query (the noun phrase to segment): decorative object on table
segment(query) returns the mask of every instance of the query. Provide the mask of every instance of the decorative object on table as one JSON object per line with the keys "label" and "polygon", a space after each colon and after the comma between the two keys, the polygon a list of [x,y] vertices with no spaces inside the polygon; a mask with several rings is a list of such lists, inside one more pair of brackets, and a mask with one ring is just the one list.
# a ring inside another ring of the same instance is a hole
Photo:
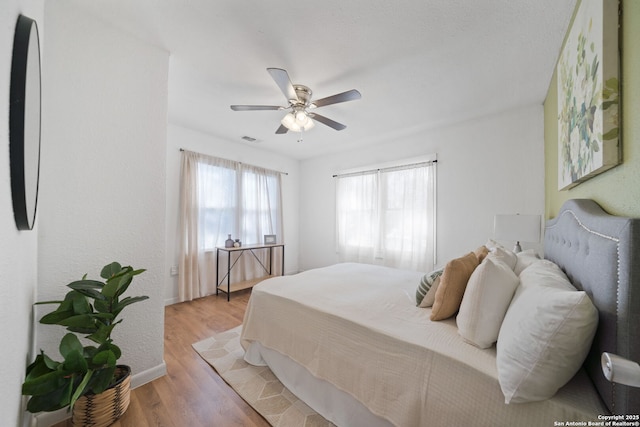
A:
{"label": "decorative object on table", "polygon": [[41,132],[41,89],[40,56],[38,29],[35,21],[20,14],[16,23],[13,47],[9,101],[9,138],[11,189],[15,223],[18,230],[31,230],[35,222],[38,194]]}
{"label": "decorative object on table", "polygon": [[235,239],[235,242],[233,243],[233,247],[237,248],[241,247],[241,243],[239,239]]}
{"label": "decorative object on table", "polygon": [[517,253],[522,251],[520,242],[525,242],[536,243],[540,241],[541,227],[541,215],[531,215],[509,214],[507,215],[499,214],[494,216],[494,237],[496,240],[511,241],[516,241],[513,252]]}
{"label": "decorative object on table", "polygon": [[618,0],[583,0],[577,12],[557,65],[558,107],[558,186],[560,190],[568,189],[594,176],[619,164],[621,160],[619,89],[618,19],[619,5]]}
{"label": "decorative object on table", "polygon": [[225,248],[229,248],[234,247],[234,241],[231,236],[233,235],[229,234],[228,233],[228,238],[225,242]]}
{"label": "decorative object on table", "polygon": [[[113,328],[123,320],[116,320],[123,309],[134,303],[148,299],[147,295],[121,298],[126,292],[135,276],[143,273],[144,269],[135,270],[130,266],[123,267],[116,261],[102,268],[100,275],[105,281],[91,280],[84,277],[67,285],[71,289],[62,301],[48,301],[35,304],[59,304],[56,310],[42,317],[39,323],[65,326],[69,332],[61,340],[59,350],[65,361],[61,362],[55,361],[42,351],[27,368],[25,381],[22,386],[22,394],[30,396],[27,406],[28,412],[53,411],[66,407],[72,409],[72,423],[76,426],[108,426],[117,420],[126,410],[129,404],[130,370],[129,366],[117,365],[117,361],[121,356],[121,349],[114,344],[111,335]],[[83,346],[76,334],[81,334],[98,345]]]}
{"label": "decorative object on table", "polygon": [[264,243],[265,245],[276,244],[276,235],[264,235]]}

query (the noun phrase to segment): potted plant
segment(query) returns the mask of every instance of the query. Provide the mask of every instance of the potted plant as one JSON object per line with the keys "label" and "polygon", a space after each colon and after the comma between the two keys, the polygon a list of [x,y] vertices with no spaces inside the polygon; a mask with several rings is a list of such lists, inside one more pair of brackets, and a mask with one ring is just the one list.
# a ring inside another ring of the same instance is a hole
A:
{"label": "potted plant", "polygon": [[[134,303],[147,299],[147,296],[123,297],[134,277],[146,270],[135,270],[130,266],[123,267],[116,261],[102,268],[100,275],[105,281],[91,280],[84,277],[67,285],[71,289],[62,301],[39,302],[35,304],[58,304],[58,308],[40,318],[40,323],[62,325],[69,331],[61,340],[59,350],[64,360],[60,362],[55,361],[41,350],[34,362],[27,367],[25,380],[22,386],[22,394],[31,396],[26,407],[29,412],[53,411],[66,407],[72,408],[83,399],[92,398],[122,383],[125,376],[130,379],[130,368],[116,364],[121,355],[121,349],[114,344],[111,335],[115,326],[123,320],[117,318],[124,308]],[[81,334],[93,343],[84,346],[76,334]],[[126,404],[123,410],[116,412],[124,412],[128,403],[128,381],[126,381]],[[76,414],[74,409],[73,422],[77,424]]]}

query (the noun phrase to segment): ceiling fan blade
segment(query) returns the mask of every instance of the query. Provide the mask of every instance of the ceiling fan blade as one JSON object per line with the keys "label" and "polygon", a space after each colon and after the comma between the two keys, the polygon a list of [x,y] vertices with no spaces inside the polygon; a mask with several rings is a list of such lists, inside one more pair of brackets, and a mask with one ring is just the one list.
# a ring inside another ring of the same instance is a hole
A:
{"label": "ceiling fan blade", "polygon": [[350,101],[361,99],[361,93],[354,89],[338,94],[317,100],[312,102],[311,106],[320,107],[333,104]]}
{"label": "ceiling fan blade", "polygon": [[320,122],[334,129],[339,131],[344,129],[347,127],[346,126],[342,124],[328,118],[324,116],[314,113],[308,113],[308,116],[315,120]]}
{"label": "ceiling fan blade", "polygon": [[231,105],[230,108],[235,111],[248,111],[269,110],[279,110],[285,108],[283,107],[277,106],[255,105]]}
{"label": "ceiling fan blade", "polygon": [[284,125],[280,125],[280,126],[276,131],[275,133],[278,134],[284,134],[288,132],[288,127],[287,129]]}
{"label": "ceiling fan blade", "polygon": [[288,101],[298,101],[298,97],[286,70],[278,68],[267,68],[267,70],[270,74],[285,96]]}

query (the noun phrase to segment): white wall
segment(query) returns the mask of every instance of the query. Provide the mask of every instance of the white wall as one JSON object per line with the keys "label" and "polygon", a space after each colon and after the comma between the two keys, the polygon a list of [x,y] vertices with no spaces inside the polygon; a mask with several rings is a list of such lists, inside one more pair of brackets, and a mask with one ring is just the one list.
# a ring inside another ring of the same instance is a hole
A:
{"label": "white wall", "polygon": [[[13,218],[9,173],[7,119],[0,120],[0,183],[0,334],[12,351],[5,351],[0,369],[0,418],[4,425],[21,425],[28,420],[23,411],[20,387],[34,347],[54,351],[62,331],[39,325],[34,346],[33,301],[61,297],[66,291],[64,284],[86,273],[97,276],[100,266],[115,259],[149,269],[132,285],[132,291],[151,296],[150,300],[130,307],[114,338],[123,348],[123,362],[133,367],[138,383],[163,373],[163,305],[177,296],[176,278],[168,275],[171,266],[177,264],[176,241],[178,196],[179,147],[288,172],[283,178],[287,274],[336,262],[334,232],[335,228],[334,173],[342,170],[437,152],[438,156],[438,242],[439,264],[476,247],[490,237],[494,213],[543,213],[542,106],[532,106],[407,137],[363,151],[329,156],[300,162],[239,142],[225,141],[171,124],[166,135],[168,54],[76,10],[67,0],[46,3],[46,33],[43,0],[5,0],[0,18],[0,99],[8,99],[13,33],[18,12],[38,20],[43,54],[43,136],[40,198],[36,229],[30,232],[17,232]],[[0,117],[8,118],[7,102],[0,102]]]}
{"label": "white wall", "polygon": [[23,411],[21,389],[26,366],[31,361],[33,327],[32,322],[32,306],[37,286],[37,227],[31,231],[17,231],[14,221],[10,183],[9,142],[9,96],[11,63],[15,26],[18,15],[23,14],[37,21],[43,51],[44,47],[44,1],[3,0],[0,16],[0,334],[4,348],[0,370],[0,419],[5,426],[17,426],[25,424],[28,420]]}
{"label": "white wall", "polygon": [[297,160],[263,150],[256,146],[248,145],[239,140],[238,142],[225,141],[208,134],[176,125],[171,123],[168,128],[166,157],[167,161],[167,227],[166,232],[167,238],[165,272],[165,293],[166,305],[176,302],[178,297],[177,276],[169,276],[170,267],[178,265],[179,255],[179,247],[177,238],[178,224],[180,167],[181,163],[180,148],[201,153],[288,173],[282,176],[283,217],[285,252],[285,273],[289,274],[299,272],[298,262],[299,244],[298,239],[299,219],[298,215],[299,199],[299,164]]}
{"label": "white wall", "polygon": [[[38,266],[39,280],[38,301],[61,298],[69,289],[64,285],[88,272],[89,277],[98,278],[102,266],[113,261],[148,270],[130,286],[130,295],[148,295],[151,299],[126,308],[122,322],[114,331],[114,341],[124,351],[120,362],[132,366],[134,386],[164,374],[163,348],[164,302],[162,289],[165,253],[165,167],[168,67],[169,53],[124,33],[81,11],[68,0],[46,2],[45,12],[48,34],[43,70],[43,127],[39,217]],[[57,345],[64,332],[60,327],[37,324],[36,346],[57,355]],[[53,306],[38,306],[38,318]]]}
{"label": "white wall", "polygon": [[436,153],[438,157],[437,242],[438,265],[443,265],[449,260],[475,249],[492,236],[494,214],[502,213],[544,214],[543,109],[541,105],[535,105],[429,131],[377,146],[365,151],[349,152],[301,162],[300,239],[300,270],[328,265],[338,261],[335,251],[335,187],[333,175],[338,172],[353,168]]}

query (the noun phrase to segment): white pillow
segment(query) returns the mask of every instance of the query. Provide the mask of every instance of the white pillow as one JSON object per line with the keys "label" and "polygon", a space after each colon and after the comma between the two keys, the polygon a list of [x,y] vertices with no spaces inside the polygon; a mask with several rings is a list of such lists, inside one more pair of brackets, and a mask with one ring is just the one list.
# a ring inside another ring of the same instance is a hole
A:
{"label": "white pillow", "polygon": [[485,244],[484,246],[486,246],[490,251],[495,248],[498,247],[504,249],[504,246],[499,243],[493,239],[489,238]]}
{"label": "white pillow", "polygon": [[490,249],[490,253],[486,256],[503,261],[507,265],[513,270],[516,265],[517,260],[517,256],[514,252],[509,250],[502,247],[495,247]]}
{"label": "white pillow", "polygon": [[497,340],[501,325],[515,291],[519,283],[519,279],[508,265],[498,259],[486,258],[473,272],[467,285],[457,318],[458,332],[466,341],[480,348],[487,348],[492,346]]}
{"label": "white pillow", "polygon": [[516,254],[517,258],[516,264],[514,268],[515,274],[519,276],[522,271],[530,265],[540,260],[540,258],[534,249],[528,249],[523,251]]}
{"label": "white pillow", "polygon": [[541,260],[526,268],[520,276],[521,284],[515,294],[502,324],[497,341],[497,366],[500,385],[505,397],[505,403],[520,403],[544,400],[550,398],[575,375],[583,363],[589,351],[598,323],[598,312],[586,293],[575,289],[556,265],[548,261]]}
{"label": "white pillow", "polygon": [[521,284],[524,286],[539,286],[554,287],[563,290],[576,291],[576,288],[572,285],[567,277],[557,264],[545,259],[541,259],[531,265],[520,273]]}

